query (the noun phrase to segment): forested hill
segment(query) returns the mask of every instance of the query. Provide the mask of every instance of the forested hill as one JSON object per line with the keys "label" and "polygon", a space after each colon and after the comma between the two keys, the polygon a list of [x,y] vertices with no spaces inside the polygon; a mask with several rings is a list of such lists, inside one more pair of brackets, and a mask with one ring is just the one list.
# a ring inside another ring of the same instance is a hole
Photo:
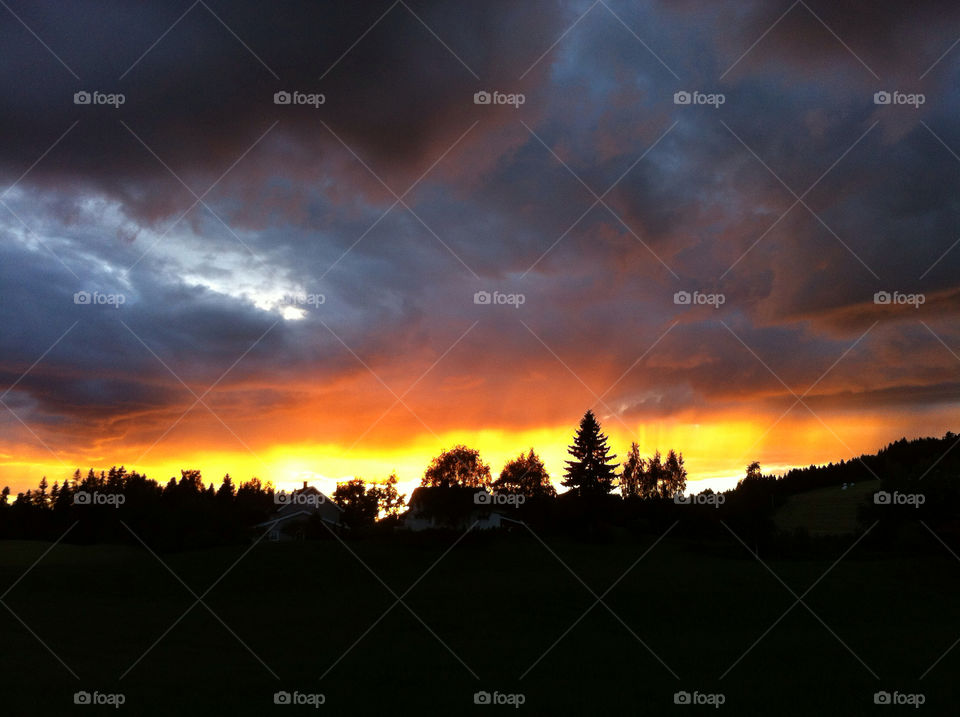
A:
{"label": "forested hill", "polygon": [[956,447],[960,437],[949,431],[943,438],[926,437],[909,440],[903,438],[888,445],[875,454],[864,455],[837,463],[793,469],[777,480],[778,492],[785,494],[797,493],[832,485],[879,479],[883,481],[894,479],[898,482],[904,481],[954,477],[960,475],[960,448]]}

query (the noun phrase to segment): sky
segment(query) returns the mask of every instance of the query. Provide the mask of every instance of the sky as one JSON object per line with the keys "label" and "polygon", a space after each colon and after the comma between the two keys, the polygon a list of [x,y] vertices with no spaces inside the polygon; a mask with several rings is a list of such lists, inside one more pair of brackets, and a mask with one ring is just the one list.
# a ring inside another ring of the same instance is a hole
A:
{"label": "sky", "polygon": [[8,0],[0,13],[0,483],[15,491],[83,469],[123,464],[164,482],[182,468],[201,468],[206,479],[261,477],[283,487],[307,479],[326,489],[347,476],[379,481],[395,470],[406,487],[415,485],[431,457],[460,442],[478,449],[496,475],[506,460],[533,446],[557,482],[579,417],[592,407],[620,456],[636,440],[643,452],[682,450],[692,480],[726,486],[756,459],[770,472],[872,452],[893,439],[956,431],[960,383],[960,125],[960,6],[950,2],[601,1],[367,2],[157,2]]}

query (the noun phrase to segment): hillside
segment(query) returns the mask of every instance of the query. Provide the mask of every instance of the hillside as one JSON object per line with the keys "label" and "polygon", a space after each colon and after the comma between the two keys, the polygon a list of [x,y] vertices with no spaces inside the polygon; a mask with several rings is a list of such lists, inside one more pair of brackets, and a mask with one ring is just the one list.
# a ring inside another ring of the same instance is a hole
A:
{"label": "hillside", "polygon": [[845,489],[840,486],[830,486],[789,496],[784,504],[774,513],[773,520],[777,528],[786,532],[792,532],[799,528],[804,528],[813,536],[835,535],[852,533],[856,531],[858,510],[863,501],[879,489],[879,482],[870,478]]}

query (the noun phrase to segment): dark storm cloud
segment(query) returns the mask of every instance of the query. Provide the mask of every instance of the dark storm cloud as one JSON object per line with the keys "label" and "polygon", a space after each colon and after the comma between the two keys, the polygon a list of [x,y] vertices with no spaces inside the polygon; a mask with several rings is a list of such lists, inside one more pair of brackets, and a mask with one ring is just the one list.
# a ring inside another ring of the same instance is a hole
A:
{"label": "dark storm cloud", "polygon": [[[710,37],[716,46],[720,72],[726,71],[756,42],[756,47],[737,64],[735,76],[759,72],[776,75],[786,64],[830,82],[830,75],[842,74],[873,81],[873,71],[882,79],[919,78],[956,40],[956,23],[960,16],[960,8],[948,0],[921,0],[909,3],[887,0],[865,4],[856,0],[808,1],[783,0],[728,3],[718,4],[682,0],[656,3],[665,11],[681,13],[700,31],[697,35]],[[851,52],[861,59],[851,58]]]}
{"label": "dark storm cloud", "polygon": [[[872,303],[876,291],[927,292],[922,314],[952,346],[960,251],[946,252],[960,234],[960,163],[940,141],[960,152],[955,86],[960,48],[918,79],[951,44],[960,11],[948,3],[874,4],[782,3],[608,3],[618,17],[599,4],[550,50],[591,3],[502,2],[410,2],[408,7],[381,3],[208,3],[181,3],[11,3],[11,7],[64,61],[66,68],[8,13],[0,15],[0,173],[12,183],[77,122],[5,200],[30,229],[0,207],[5,243],[0,264],[2,384],[9,385],[78,317],[82,323],[17,388],[17,404],[42,416],[164,413],[189,394],[121,323],[121,319],[192,386],[206,387],[278,320],[276,307],[256,307],[257,297],[272,289],[323,292],[328,302],[299,321],[280,321],[223,384],[258,391],[257,406],[288,399],[306,381],[330,382],[368,372],[324,327],[325,322],[388,384],[410,385],[475,320],[478,327],[423,385],[472,387],[471,406],[456,411],[495,424],[542,420],[542,416],[517,416],[498,398],[548,377],[577,385],[558,357],[600,394],[677,321],[675,328],[606,400],[635,418],[753,400],[777,402],[789,386],[804,391],[876,320],[882,323],[813,396],[819,400],[869,392],[869,405],[930,401],[924,386],[947,385],[951,359],[912,317]],[[477,289],[525,292],[525,308],[494,313],[471,302]],[[73,305],[73,292],[96,289],[130,296],[120,311]],[[872,94],[881,89],[925,92],[921,108],[876,106]],[[474,105],[479,88],[527,94],[521,109]],[[126,94],[121,108],[77,106],[72,95],[82,89]],[[722,309],[677,306],[677,290],[724,293]],[[725,92],[721,108],[674,105],[675,91]],[[276,90],[324,93],[321,108],[274,105]],[[902,369],[905,336],[937,351]],[[164,166],[164,162],[199,195],[230,169],[201,206],[172,224],[196,199]],[[427,178],[382,220],[395,198],[376,176],[399,194],[429,169]],[[445,410],[425,398],[421,412]]]}
{"label": "dark storm cloud", "polygon": [[[324,121],[376,166],[392,165],[411,177],[440,138],[454,140],[473,120],[472,94],[484,86],[513,87],[520,69],[535,60],[534,48],[547,47],[568,13],[548,11],[549,3],[527,3],[520,13],[502,2],[464,5],[452,12],[444,3],[410,3],[413,12],[393,3],[212,3],[195,5],[190,4],[101,2],[12,4],[15,11],[68,66],[64,67],[21,25],[7,14],[0,26],[0,40],[5,48],[0,153],[6,173],[13,178],[35,160],[76,119],[80,124],[57,148],[51,162],[41,163],[30,176],[35,180],[88,183],[117,196],[152,218],[190,197],[120,124],[121,119],[200,193],[275,121],[280,120],[277,135],[294,144],[294,165],[306,171],[320,161],[326,146],[337,143],[321,127]],[[320,109],[275,106],[272,95],[279,90],[325,93],[326,102]],[[123,93],[127,98],[121,108],[76,106],[72,95],[79,90]],[[260,154],[251,163],[266,176],[276,169]]]}

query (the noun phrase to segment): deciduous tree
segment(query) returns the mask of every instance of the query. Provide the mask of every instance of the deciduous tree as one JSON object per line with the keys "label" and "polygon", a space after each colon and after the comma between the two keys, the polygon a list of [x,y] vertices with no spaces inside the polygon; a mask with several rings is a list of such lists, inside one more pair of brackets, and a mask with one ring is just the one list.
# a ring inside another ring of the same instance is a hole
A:
{"label": "deciduous tree", "polygon": [[521,453],[518,457],[507,462],[492,487],[499,492],[524,495],[529,498],[556,497],[556,491],[550,481],[548,473],[541,459],[531,448],[527,454]]}
{"label": "deciduous tree", "polygon": [[458,486],[479,488],[490,486],[491,476],[489,466],[482,461],[478,451],[462,445],[456,445],[452,449],[444,451],[432,460],[425,472],[421,485],[425,487],[451,487]]}

